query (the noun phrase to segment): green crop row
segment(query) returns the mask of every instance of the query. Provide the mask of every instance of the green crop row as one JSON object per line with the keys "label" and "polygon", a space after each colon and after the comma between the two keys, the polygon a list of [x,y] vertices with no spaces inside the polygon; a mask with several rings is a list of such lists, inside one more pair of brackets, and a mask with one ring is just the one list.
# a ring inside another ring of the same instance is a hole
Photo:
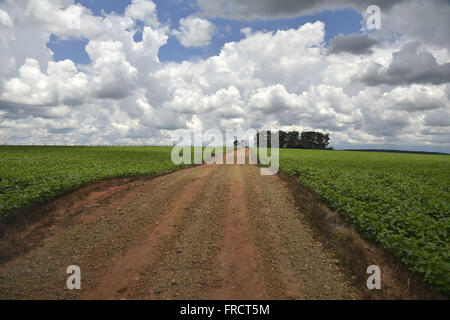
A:
{"label": "green crop row", "polygon": [[67,147],[45,146],[0,146],[0,222],[16,209],[43,202],[57,195],[75,188],[85,183],[101,179],[128,176],[151,174],[173,169],[177,167],[171,160],[171,147]]}
{"label": "green crop row", "polygon": [[399,154],[389,153],[331,151],[280,149],[280,169],[291,175],[297,175],[300,182],[316,192],[334,209],[338,212],[367,239],[375,242],[391,252],[411,270],[421,275],[423,279],[445,293],[450,293],[450,205],[449,201],[450,181],[450,156],[440,155]]}

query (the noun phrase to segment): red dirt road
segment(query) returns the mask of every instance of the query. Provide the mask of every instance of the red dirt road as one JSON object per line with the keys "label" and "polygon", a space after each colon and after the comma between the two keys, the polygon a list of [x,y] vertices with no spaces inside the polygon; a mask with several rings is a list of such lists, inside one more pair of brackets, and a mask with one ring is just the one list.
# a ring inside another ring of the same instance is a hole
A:
{"label": "red dirt road", "polygon": [[[279,176],[262,176],[256,165],[203,165],[178,171],[149,180],[139,180],[119,186],[111,186],[91,192],[79,200],[60,204],[59,209],[49,214],[59,217],[51,224],[39,246],[0,265],[0,298],[28,299],[267,299],[357,299],[362,297],[365,283],[358,287],[344,275],[336,257],[317,240],[302,213],[298,208],[286,183]],[[81,267],[81,290],[68,290],[66,269],[70,264]]]}

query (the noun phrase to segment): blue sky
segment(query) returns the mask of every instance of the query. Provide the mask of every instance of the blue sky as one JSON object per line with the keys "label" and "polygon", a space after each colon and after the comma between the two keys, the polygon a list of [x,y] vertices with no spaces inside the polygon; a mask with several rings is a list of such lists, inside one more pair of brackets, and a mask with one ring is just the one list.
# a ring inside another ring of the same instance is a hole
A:
{"label": "blue sky", "polygon": [[[256,31],[267,31],[286,30],[291,28],[295,29],[307,22],[314,22],[318,20],[325,22],[325,43],[340,33],[348,34],[361,32],[362,15],[353,9],[349,9],[327,10],[314,14],[285,19],[257,19],[250,21],[235,20],[220,18],[208,19],[216,25],[216,32],[209,45],[201,48],[190,48],[182,46],[176,37],[170,36],[166,45],[160,47],[159,56],[161,62],[203,59],[218,54],[225,43],[242,40],[245,36],[241,33],[241,29],[249,27]],[[90,60],[84,48],[88,42],[86,39],[78,39],[62,40],[53,35],[47,45],[54,53],[54,60],[58,61],[69,59],[78,64],[89,64]],[[166,1],[155,1],[159,21],[169,25],[171,29],[178,29],[180,19],[198,12],[194,1],[187,1],[170,0]],[[103,12],[108,14],[114,12],[120,15],[124,13],[126,7],[130,4],[131,0],[76,0],[76,2],[90,9],[94,15],[101,16]],[[139,41],[142,34],[138,31],[135,36],[135,41]]]}

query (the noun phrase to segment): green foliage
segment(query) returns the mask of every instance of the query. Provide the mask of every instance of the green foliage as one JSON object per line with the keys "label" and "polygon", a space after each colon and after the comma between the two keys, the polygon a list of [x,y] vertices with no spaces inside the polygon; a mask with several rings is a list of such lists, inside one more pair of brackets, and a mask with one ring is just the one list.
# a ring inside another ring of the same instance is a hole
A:
{"label": "green foliage", "polygon": [[[281,130],[276,132],[266,131],[261,131],[256,134],[255,139],[256,146],[259,147],[260,145],[260,140],[267,143],[266,146],[271,147],[274,136],[278,139],[279,147],[282,148],[289,148],[312,149],[327,149],[330,139],[329,134],[324,134],[320,132],[312,131],[307,131],[299,133],[298,131],[290,131],[286,132]],[[236,146],[237,141],[236,139],[235,144]]]}
{"label": "green foliage", "polygon": [[41,203],[57,195],[75,188],[87,182],[108,178],[149,174],[168,170],[178,167],[171,162],[171,153],[172,147],[86,147],[0,146],[0,222],[15,209],[25,207],[32,204]]}
{"label": "green foliage", "polygon": [[331,207],[337,211],[367,239],[375,242],[391,252],[411,270],[421,275],[425,281],[446,293],[450,293],[450,206],[449,202],[450,180],[450,157],[443,155],[400,154],[390,153],[280,149],[280,169],[292,175],[298,175],[300,181],[318,193]]}

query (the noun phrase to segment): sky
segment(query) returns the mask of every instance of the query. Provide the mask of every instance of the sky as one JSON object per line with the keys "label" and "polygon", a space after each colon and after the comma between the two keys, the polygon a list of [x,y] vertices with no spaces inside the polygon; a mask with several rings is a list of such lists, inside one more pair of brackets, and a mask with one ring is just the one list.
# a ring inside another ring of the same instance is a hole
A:
{"label": "sky", "polygon": [[[332,146],[338,149],[357,148],[382,148],[450,152],[450,5],[446,0],[417,1],[413,0],[374,1],[358,0],[174,0],[160,1],[138,0],[0,0],[0,144],[172,145],[176,130],[213,129],[234,129],[318,131],[329,133]],[[369,4],[380,7],[380,29],[371,30],[367,26]]]}

